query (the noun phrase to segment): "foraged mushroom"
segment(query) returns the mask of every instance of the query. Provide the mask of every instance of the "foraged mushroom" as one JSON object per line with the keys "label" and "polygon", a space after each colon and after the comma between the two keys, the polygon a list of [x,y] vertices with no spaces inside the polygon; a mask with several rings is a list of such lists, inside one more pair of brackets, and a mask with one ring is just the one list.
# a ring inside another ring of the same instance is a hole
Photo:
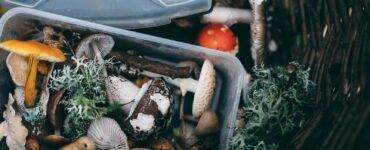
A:
{"label": "foraged mushroom", "polygon": [[139,91],[140,89],[134,84],[130,81],[124,78],[125,77],[108,76],[107,81],[107,86],[106,86],[108,94],[112,95],[111,96],[111,100],[114,102],[121,104],[123,104],[122,109],[126,114],[128,114],[134,101],[135,97]]}
{"label": "foraged mushroom", "polygon": [[199,140],[195,133],[195,128],[190,124],[186,123],[182,123],[182,125],[180,127],[176,128],[173,129],[173,133],[176,138],[179,139],[182,144],[183,144],[185,148],[189,148],[195,145]]}
{"label": "foraged mushroom", "polygon": [[8,104],[6,105],[6,109],[3,114],[5,121],[3,121],[0,125],[0,140],[4,137],[6,137],[6,142],[9,149],[24,149],[28,132],[27,128],[23,126],[22,121],[22,117],[16,113],[12,105],[14,102],[14,100],[11,94],[9,94]]}
{"label": "foraged mushroom", "polygon": [[88,130],[87,136],[91,138],[95,143],[98,149],[111,149],[128,150],[129,148],[127,138],[125,134],[121,129],[118,123],[114,120],[110,118],[103,117],[97,119],[92,122]]}
{"label": "foraged mushroom", "polygon": [[179,87],[182,92],[182,95],[185,96],[186,92],[189,91],[194,93],[194,98],[192,108],[192,115],[197,118],[201,116],[203,112],[207,110],[210,106],[211,100],[213,96],[215,90],[216,82],[216,73],[213,65],[210,60],[206,59],[203,64],[200,75],[198,81],[195,80],[191,78],[177,78],[173,79],[168,77],[164,77],[166,81]]}
{"label": "foraged mushroom", "polygon": [[51,144],[57,146],[65,145],[66,144],[71,142],[70,140],[65,138],[65,137],[58,135],[49,135],[43,138],[43,142],[48,143],[46,144]]}
{"label": "foraged mushroom", "polygon": [[218,118],[215,112],[210,109],[207,110],[207,111],[203,113],[199,120],[197,125],[195,129],[195,134],[198,135],[204,135],[216,132],[219,130],[219,125]]}
{"label": "foraged mushroom", "polygon": [[27,73],[27,69],[28,67],[26,58],[20,55],[14,53],[10,53],[7,57],[6,62],[6,64],[12,79],[16,86],[24,86],[26,81]]}
{"label": "foraged mushroom", "polygon": [[169,125],[171,118],[172,111],[171,107],[173,102],[173,90],[167,84],[164,80],[157,78],[148,82],[150,82],[148,89],[138,102],[132,106],[133,113],[128,118],[129,123],[128,124],[127,132],[131,136],[133,140],[140,141],[145,140],[151,137]]}
{"label": "foraged mushroom", "polygon": [[[26,58],[22,56],[12,52],[7,56],[6,63],[8,69],[12,79],[16,86],[25,86],[26,79],[27,75],[27,68],[28,70],[27,60]],[[48,70],[46,69],[48,69],[46,64],[40,62],[40,64],[37,69],[41,74],[47,74]]]}
{"label": "foraged mushroom", "polygon": [[54,132],[56,132],[56,134],[60,134],[60,125],[59,114],[58,110],[59,104],[62,99],[65,92],[64,90],[59,90],[61,91],[58,91],[52,96],[47,105],[47,115],[50,121],[54,128]]}
{"label": "foraged mushroom", "polygon": [[75,54],[77,58],[84,56],[87,58],[92,59],[96,56],[95,55],[94,51],[92,51],[91,44],[94,42],[98,48],[100,52],[102,57],[104,57],[110,52],[113,47],[115,43],[112,37],[108,35],[104,34],[93,34],[82,40],[78,46]]}
{"label": "foraged mushroom", "polygon": [[77,139],[77,140],[72,143],[62,147],[62,148],[59,149],[62,150],[95,150],[96,148],[95,144],[89,137],[83,136],[85,137],[81,137]]}
{"label": "foraged mushroom", "polygon": [[238,53],[239,46],[238,48],[238,40],[234,34],[228,26],[221,24],[209,24],[200,31],[202,32],[199,33],[197,41],[198,45],[209,48],[217,50],[228,53],[234,55]]}
{"label": "foraged mushroom", "polygon": [[32,136],[33,137],[28,138],[26,142],[26,146],[25,146],[27,150],[38,150],[40,149],[40,145],[36,137]]}
{"label": "foraged mushroom", "polygon": [[13,40],[9,40],[4,42],[0,43],[0,48],[1,48],[8,51],[16,53],[25,57],[28,57],[28,71],[25,86],[25,106],[28,107],[33,107],[35,103],[36,93],[35,88],[37,73],[37,65],[39,61],[39,59],[48,61],[53,62],[62,62],[66,60],[66,58],[61,50],[57,49],[41,43],[34,41],[25,41]]}
{"label": "foraged mushroom", "polygon": [[161,138],[159,139],[153,140],[149,145],[150,148],[154,150],[172,150],[174,149],[171,143],[166,139]]}
{"label": "foraged mushroom", "polygon": [[[81,41],[76,50],[76,57],[79,58],[84,56],[90,59],[96,58],[98,62],[99,66],[100,64],[103,69],[102,72],[104,78],[106,78],[105,82],[107,86],[111,86],[110,85],[107,79],[108,78],[108,74],[105,66],[105,62],[103,58],[109,53],[110,53],[114,45],[114,41],[112,37],[108,35],[102,34],[93,34]],[[112,94],[108,91],[108,87],[106,91],[109,102],[109,103],[113,103],[114,102],[112,99]]]}

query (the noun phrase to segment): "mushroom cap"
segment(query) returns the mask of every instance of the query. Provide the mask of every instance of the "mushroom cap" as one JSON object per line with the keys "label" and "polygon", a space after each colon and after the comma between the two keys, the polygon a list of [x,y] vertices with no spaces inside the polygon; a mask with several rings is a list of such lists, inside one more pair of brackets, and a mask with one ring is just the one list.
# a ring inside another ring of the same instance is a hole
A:
{"label": "mushroom cap", "polygon": [[135,99],[136,94],[138,93],[140,89],[133,83],[130,81],[122,77],[110,76],[109,75],[107,79],[106,79],[108,84],[106,86],[108,94],[112,95],[111,96],[112,101],[120,104],[124,104],[126,105],[122,106],[122,109],[127,115],[130,111],[131,107],[133,103],[129,103],[134,99]]}
{"label": "mushroom cap", "polygon": [[77,140],[72,143],[71,143],[60,148],[59,150],[94,150],[96,149],[96,145],[95,144],[89,137],[84,136],[77,139]]}
{"label": "mushroom cap", "polygon": [[92,122],[88,130],[87,136],[93,140],[96,144],[97,148],[102,149],[116,149],[127,150],[129,149],[126,135],[125,134],[121,129],[118,123],[114,120],[110,118],[109,118],[104,117],[96,119],[93,123]]}
{"label": "mushroom cap", "polygon": [[110,52],[113,47],[115,42],[111,36],[104,34],[93,34],[86,38],[81,41],[76,50],[76,57],[79,58],[85,55],[88,58],[94,58],[94,53],[90,46],[90,45],[93,41],[97,44],[97,48],[98,47],[102,57],[104,57]]}
{"label": "mushroom cap", "polygon": [[194,99],[192,107],[192,113],[195,118],[200,117],[204,111],[205,111],[209,108],[211,101],[212,98],[214,94],[216,83],[216,73],[213,65],[210,60],[206,59],[203,64],[198,82],[196,90],[194,95]]}
{"label": "mushroom cap", "polygon": [[52,62],[62,62],[66,60],[64,53],[60,50],[41,43],[40,42],[32,41],[25,41],[13,40],[10,40],[0,43],[0,48],[1,48],[10,52],[14,52],[15,53],[26,57],[31,56],[32,56],[40,60],[44,60]]}
{"label": "mushroom cap", "polygon": [[219,123],[218,118],[215,112],[210,109],[208,109],[208,110],[204,112],[200,118],[198,123],[195,129],[195,133],[198,135],[204,135],[216,132],[219,128]]}
{"label": "mushroom cap", "polygon": [[11,77],[16,86],[24,86],[26,81],[27,74],[28,64],[27,60],[22,56],[12,52],[7,56],[6,63],[8,69]]}
{"label": "mushroom cap", "polygon": [[229,52],[234,51],[236,46],[237,46],[237,39],[233,32],[229,29],[229,27],[223,24],[210,24],[205,27],[200,32],[197,40],[199,45],[205,47],[225,52]]}

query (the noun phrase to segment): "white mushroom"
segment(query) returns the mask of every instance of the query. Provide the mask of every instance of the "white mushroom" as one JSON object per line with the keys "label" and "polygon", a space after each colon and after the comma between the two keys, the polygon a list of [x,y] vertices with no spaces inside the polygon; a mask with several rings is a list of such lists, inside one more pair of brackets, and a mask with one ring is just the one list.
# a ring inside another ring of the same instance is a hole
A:
{"label": "white mushroom", "polygon": [[123,77],[108,76],[106,69],[104,65],[104,57],[109,53],[110,53],[114,45],[114,41],[112,37],[108,35],[102,34],[94,34],[84,39],[79,45],[76,51],[76,57],[78,58],[84,56],[91,59],[95,57],[98,60],[99,64],[103,66],[103,76],[106,77],[107,95],[110,104],[114,103],[125,104],[122,109],[125,113],[129,113],[133,101],[136,95],[139,91],[139,88],[131,82]]}
{"label": "white mushroom", "polygon": [[204,111],[205,111],[209,108],[216,84],[216,73],[213,65],[210,60],[206,59],[203,64],[200,75],[199,80],[197,81],[191,78],[177,78],[173,79],[168,77],[164,77],[166,81],[179,87],[182,92],[183,97],[185,95],[187,91],[193,92],[194,94],[194,99],[192,107],[192,113],[194,117],[200,117]]}
{"label": "white mushroom", "polygon": [[90,59],[93,59],[95,55],[94,51],[91,50],[91,47],[90,47],[93,42],[95,42],[96,46],[98,47],[102,57],[104,57],[110,52],[113,47],[115,43],[112,37],[108,35],[102,34],[93,34],[86,38],[81,41],[76,50],[76,52],[75,54],[77,58],[84,56]]}
{"label": "white mushroom", "polygon": [[125,134],[121,129],[118,123],[114,120],[110,118],[101,117],[92,122],[88,130],[87,136],[89,137],[95,142],[98,149],[107,149],[124,150],[128,150],[129,148],[126,135]]}
{"label": "white mushroom", "polygon": [[107,81],[107,93],[111,95],[111,99],[112,101],[120,104],[125,104],[122,106],[122,110],[127,114],[129,113],[132,105],[134,101],[135,97],[138,93],[140,89],[134,84],[130,81],[124,78],[125,77],[108,76]]}
{"label": "white mushroom", "polygon": [[16,86],[24,86],[26,81],[27,75],[28,63],[26,59],[22,56],[12,52],[7,56],[6,63],[8,69],[12,79]]}
{"label": "white mushroom", "polygon": [[5,120],[0,125],[0,139],[1,139],[6,136],[6,142],[10,150],[11,149],[15,149],[20,150],[25,149],[26,138],[28,134],[28,130],[22,124],[22,117],[16,113],[12,105],[14,101],[14,100],[11,94],[9,94],[9,98],[8,103],[6,106],[6,110],[4,112],[3,116]]}

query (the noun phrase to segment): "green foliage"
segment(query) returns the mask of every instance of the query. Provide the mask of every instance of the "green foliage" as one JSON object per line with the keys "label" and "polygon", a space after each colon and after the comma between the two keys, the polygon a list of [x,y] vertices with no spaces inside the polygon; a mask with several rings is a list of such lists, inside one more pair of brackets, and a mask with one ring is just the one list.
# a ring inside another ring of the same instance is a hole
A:
{"label": "green foliage", "polygon": [[309,107],[313,104],[312,97],[314,86],[313,82],[309,80],[309,69],[304,69],[303,66],[293,62],[285,67],[280,66],[266,69],[258,69],[254,68],[254,81],[252,82],[248,91],[247,98],[244,109],[245,113],[243,116],[245,120],[245,125],[236,131],[236,133],[231,142],[232,149],[277,149],[282,138],[296,129],[297,129],[309,114]]}
{"label": "green foliage", "polygon": [[[100,117],[106,114],[110,109],[106,98],[104,77],[102,75],[103,68],[99,65],[96,59],[92,60],[80,59],[71,58],[76,62],[76,66],[73,69],[69,66],[65,66],[63,69],[54,71],[52,77],[51,76],[50,88],[54,90],[58,90],[65,89],[69,95],[63,98],[62,104],[64,107],[67,114],[66,118],[64,122],[64,130],[63,134],[70,138],[74,139],[86,134],[88,128],[90,123],[95,119]],[[110,63],[109,61],[104,63]]]}

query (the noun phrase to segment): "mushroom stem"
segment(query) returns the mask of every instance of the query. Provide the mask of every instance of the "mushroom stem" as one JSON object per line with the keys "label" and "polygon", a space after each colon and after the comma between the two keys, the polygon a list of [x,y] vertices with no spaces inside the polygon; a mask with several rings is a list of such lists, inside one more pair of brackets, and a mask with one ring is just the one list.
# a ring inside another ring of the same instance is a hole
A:
{"label": "mushroom stem", "polygon": [[181,91],[183,97],[184,95],[185,97],[186,92],[189,91],[195,93],[197,88],[198,82],[198,81],[191,78],[177,78],[173,79],[168,77],[164,77],[165,81],[166,81],[174,85],[179,87]]}
{"label": "mushroom stem", "polygon": [[26,107],[32,107],[35,105],[36,93],[35,87],[37,74],[37,69],[38,61],[36,57],[30,56],[28,62],[28,73],[25,85],[25,100],[24,102]]}
{"label": "mushroom stem", "polygon": [[249,0],[250,4],[251,4],[252,10],[253,20],[251,24],[251,36],[252,44],[251,49],[252,57],[255,61],[255,65],[258,69],[259,68],[263,67],[264,52],[265,44],[265,36],[266,32],[265,25],[265,12],[264,1],[262,0]]}
{"label": "mushroom stem", "polygon": [[241,9],[226,7],[214,7],[212,11],[208,14],[203,15],[202,20],[200,20],[204,23],[209,23],[207,22],[216,23],[221,23],[230,26],[236,23],[248,23],[252,22],[252,14],[250,10]]}
{"label": "mushroom stem", "polygon": [[[105,66],[104,60],[102,56],[100,50],[99,52],[99,47],[97,46],[97,42],[94,40],[92,40],[91,45],[94,52],[95,56],[97,59],[99,64],[103,69],[102,68],[103,76],[106,80],[108,78],[108,74]],[[112,95],[111,94],[107,94],[108,99],[110,103],[113,103]],[[109,81],[105,80],[106,85],[109,83],[107,82]],[[106,92],[109,93],[108,89],[106,89]]]}

